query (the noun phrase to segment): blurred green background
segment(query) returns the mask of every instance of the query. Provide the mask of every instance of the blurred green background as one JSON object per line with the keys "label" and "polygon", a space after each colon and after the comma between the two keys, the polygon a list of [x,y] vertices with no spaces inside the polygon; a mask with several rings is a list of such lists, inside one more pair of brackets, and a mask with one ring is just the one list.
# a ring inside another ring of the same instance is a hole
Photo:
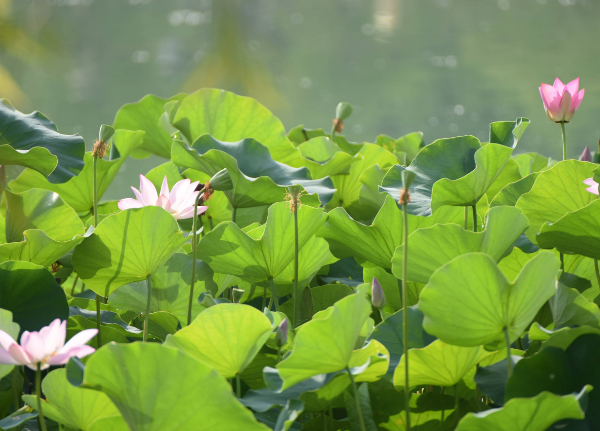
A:
{"label": "blurred green background", "polygon": [[[526,116],[533,122],[516,152],[537,151],[556,158],[561,157],[560,127],[546,119],[538,89],[541,82],[551,83],[558,75],[565,83],[579,76],[586,95],[573,121],[567,127],[570,157],[578,157],[586,144],[596,150],[600,136],[599,70],[600,66],[600,2],[591,0],[0,0],[0,97],[6,97],[21,111],[40,110],[55,122],[62,133],[81,133],[90,149],[101,123],[111,124],[119,107],[151,93],[166,97],[181,91],[192,92],[202,87],[218,87],[254,97],[274,112],[288,129],[299,124],[329,130],[337,102],[348,101],[355,107],[343,133],[351,140],[373,142],[379,133],[397,137],[413,131],[424,131],[426,143],[442,137],[472,134],[486,141],[489,122]],[[104,198],[118,198],[128,196],[127,185],[137,185],[137,175],[166,160],[157,158],[128,161]]]}

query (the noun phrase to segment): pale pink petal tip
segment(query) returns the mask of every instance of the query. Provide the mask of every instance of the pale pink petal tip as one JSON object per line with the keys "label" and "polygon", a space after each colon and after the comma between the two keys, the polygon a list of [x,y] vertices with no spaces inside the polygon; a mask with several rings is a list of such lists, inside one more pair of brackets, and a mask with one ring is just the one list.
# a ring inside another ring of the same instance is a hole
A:
{"label": "pale pink petal tip", "polygon": [[584,180],[583,183],[587,185],[592,186],[597,184],[593,179],[593,177],[591,177]]}

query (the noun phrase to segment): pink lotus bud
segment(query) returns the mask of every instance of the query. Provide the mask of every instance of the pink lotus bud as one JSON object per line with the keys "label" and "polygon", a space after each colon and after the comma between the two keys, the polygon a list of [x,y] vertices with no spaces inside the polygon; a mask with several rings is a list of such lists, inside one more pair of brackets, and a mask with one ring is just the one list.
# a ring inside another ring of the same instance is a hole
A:
{"label": "pink lotus bud", "polygon": [[581,161],[592,162],[592,155],[590,150],[588,146],[586,146],[579,159]]}
{"label": "pink lotus bud", "polygon": [[584,96],[584,89],[579,90],[579,78],[576,79],[565,85],[557,78],[552,86],[542,83],[539,89],[548,118],[556,123],[569,122],[578,108]]}
{"label": "pink lotus bud", "polygon": [[373,306],[376,308],[381,309],[385,306],[386,302],[385,294],[378,280],[374,276],[372,283],[372,292],[371,297]]}
{"label": "pink lotus bud", "polygon": [[281,347],[286,344],[288,336],[288,322],[287,318],[284,318],[282,322],[279,325],[276,330],[275,342],[277,346]]}
{"label": "pink lotus bud", "polygon": [[593,177],[587,179],[583,181],[583,183],[591,187],[586,188],[586,192],[587,191],[594,194],[599,195],[599,184],[593,180]]}

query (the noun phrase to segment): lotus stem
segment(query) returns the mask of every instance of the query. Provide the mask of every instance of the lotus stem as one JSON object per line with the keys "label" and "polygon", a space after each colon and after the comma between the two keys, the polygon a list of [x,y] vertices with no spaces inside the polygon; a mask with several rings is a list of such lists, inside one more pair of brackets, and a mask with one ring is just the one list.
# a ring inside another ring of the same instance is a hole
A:
{"label": "lotus stem", "polygon": [[212,231],[214,229],[212,217],[208,216],[207,217],[209,222],[210,230]]}
{"label": "lotus stem", "polygon": [[297,327],[300,316],[300,308],[301,302],[299,284],[299,240],[298,217],[298,197],[297,188],[293,188],[292,205],[292,211],[294,215],[295,242],[294,255],[294,279],[293,296],[294,302],[293,323],[292,321],[293,329]]}
{"label": "lotus stem", "polygon": [[567,146],[565,129],[564,122],[560,122],[561,126],[562,133],[563,147],[563,161],[566,160],[567,160]]}
{"label": "lotus stem", "polygon": [[474,205],[472,206],[473,222],[474,226],[473,227],[473,231],[476,232],[477,232],[477,210],[476,205]]}
{"label": "lotus stem", "polygon": [[97,336],[98,348],[102,347],[101,338],[101,332],[100,334],[101,328],[101,313],[100,296],[96,294],[96,299],[95,297],[96,303],[96,310],[97,328],[98,332]]}
{"label": "lotus stem", "polygon": [[346,369],[350,378],[353,388],[354,395],[355,401],[355,405],[360,424],[361,428],[361,431],[366,431],[366,430],[361,409],[360,404],[359,396],[356,383],[354,377],[351,372],[349,368],[347,367]]}
{"label": "lotus stem", "polygon": [[21,399],[22,387],[23,385],[19,378],[19,370],[20,366],[16,365],[13,369],[12,374],[12,385],[13,401],[15,405],[15,411],[21,409]]}
{"label": "lotus stem", "polygon": [[408,219],[407,200],[404,200],[403,207],[403,261],[402,284],[403,327],[403,351],[405,363],[404,371],[405,375],[404,395],[406,415],[406,430],[410,431],[410,413],[409,409],[410,405],[409,365],[408,340],[409,340],[408,331],[408,305],[407,292],[408,288],[407,283],[408,280],[407,275],[408,267],[407,263],[408,257]]}
{"label": "lotus stem", "polygon": [[147,284],[147,290],[148,292],[146,308],[144,321],[143,332],[143,342],[147,342],[148,334],[149,318],[151,301],[152,289],[151,275],[148,275],[146,280]]}
{"label": "lotus stem", "polygon": [[459,418],[459,402],[458,389],[458,385],[456,385],[454,386],[455,398],[455,406],[454,404],[455,410],[455,428],[458,424]]}
{"label": "lotus stem", "polygon": [[241,385],[240,376],[238,372],[236,375],[236,394],[237,398],[241,398]]}
{"label": "lotus stem", "polygon": [[263,312],[267,305],[266,298],[267,288],[265,287],[263,287],[263,296],[262,309]]}
{"label": "lotus stem", "polygon": [[198,217],[197,212],[198,204],[200,199],[201,193],[199,193],[195,200],[194,207],[192,226],[192,251],[193,261],[192,268],[190,293],[188,307],[187,325],[190,326],[192,319],[192,308],[194,292],[195,276],[196,269],[197,247],[197,221]]}
{"label": "lotus stem", "polygon": [[279,302],[278,298],[276,294],[275,286],[274,282],[273,277],[270,277],[269,279],[271,295],[271,300],[269,306],[269,310],[271,307],[270,308],[272,302],[273,304],[273,301],[275,305],[275,309],[278,313],[279,309]]}
{"label": "lotus stem", "polygon": [[280,362],[281,360],[281,346],[277,346],[277,362]]}
{"label": "lotus stem", "polygon": [[[234,205],[233,207],[232,212],[232,220],[235,224],[236,220],[236,215],[237,209]],[[212,221],[211,223],[211,231],[212,229]]]}
{"label": "lotus stem", "polygon": [[41,364],[39,361],[37,365],[35,384],[38,410],[38,417],[41,428],[42,431],[47,431],[47,429],[42,409],[41,392]]}
{"label": "lotus stem", "polygon": [[600,272],[599,268],[598,261],[597,259],[594,259],[594,265],[596,278],[599,285],[600,287]]}
{"label": "lotus stem", "polygon": [[77,274],[73,283],[71,291],[71,295],[69,296],[73,296],[75,291],[76,285],[79,279],[78,275]]}
{"label": "lotus stem", "polygon": [[510,343],[510,339],[508,329],[507,327],[504,327],[504,332],[506,345],[507,353],[507,367],[508,375],[509,379],[512,374],[512,363],[511,356]]}
{"label": "lotus stem", "polygon": [[[94,150],[93,161],[93,206],[94,228],[96,228],[98,224],[97,197],[97,164],[98,156]],[[101,331],[100,308],[100,296],[96,293],[96,306],[97,328],[98,331],[97,336],[97,340],[98,348],[100,348],[102,344],[101,341]]]}
{"label": "lotus stem", "polygon": [[464,229],[467,230],[468,228],[468,208],[466,205],[464,208]]}

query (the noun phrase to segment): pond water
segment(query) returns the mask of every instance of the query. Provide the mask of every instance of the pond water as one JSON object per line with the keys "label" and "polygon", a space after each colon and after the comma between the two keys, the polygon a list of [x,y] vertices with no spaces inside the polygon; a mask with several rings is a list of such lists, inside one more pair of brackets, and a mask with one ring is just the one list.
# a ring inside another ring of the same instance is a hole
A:
{"label": "pond water", "polygon": [[[257,98],[281,119],[288,129],[298,124],[329,129],[338,101],[352,102],[355,110],[344,131],[351,141],[372,141],[381,133],[397,137],[416,130],[423,130],[427,144],[438,138],[472,134],[486,141],[489,122],[525,116],[533,121],[517,151],[538,151],[556,158],[561,157],[560,127],[546,118],[538,90],[541,81],[551,84],[557,75],[566,82],[579,76],[587,94],[573,121],[567,125],[570,157],[578,157],[586,144],[596,150],[600,133],[600,83],[597,72],[600,68],[600,3],[589,0],[186,0],[0,0],[0,96],[8,98],[22,111],[41,110],[65,133],[82,133],[90,149],[101,123],[111,123],[119,107],[151,93],[166,96],[205,87],[219,87]],[[104,198],[114,199],[129,195],[128,186],[137,184],[137,175],[162,162],[157,157],[140,161],[129,160]]]}

